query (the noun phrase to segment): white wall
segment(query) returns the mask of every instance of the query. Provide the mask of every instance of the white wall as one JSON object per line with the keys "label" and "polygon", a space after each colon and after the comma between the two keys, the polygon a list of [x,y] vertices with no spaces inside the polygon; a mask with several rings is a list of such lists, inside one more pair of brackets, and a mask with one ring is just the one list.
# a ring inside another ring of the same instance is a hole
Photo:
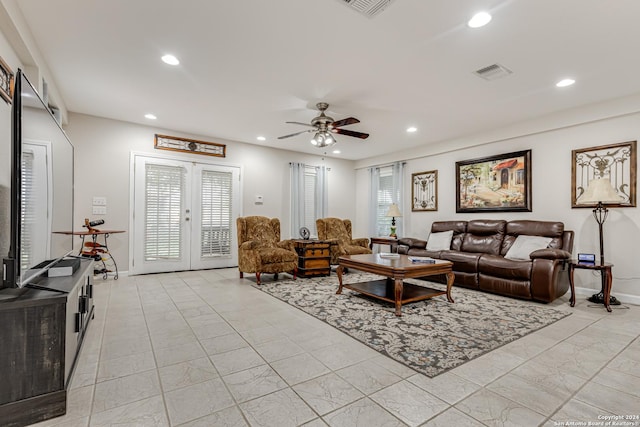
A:
{"label": "white wall", "polygon": [[[457,145],[456,141],[441,144],[440,153],[434,152],[428,156],[417,158],[407,157],[405,183],[409,184],[411,174],[431,170],[438,170],[438,212],[411,212],[411,187],[407,189],[405,204],[402,208],[405,231],[403,235],[426,239],[433,221],[458,219],[467,220],[482,218],[524,219],[562,221],[567,229],[575,230],[574,252],[599,253],[598,230],[590,209],[571,209],[571,150],[624,142],[640,139],[640,112],[630,114],[534,133],[523,136],[513,136],[497,142],[488,142],[475,147],[450,150],[446,147]],[[455,214],[455,162],[527,149],[532,149],[532,213],[479,213]],[[625,301],[640,303],[640,265],[637,253],[640,240],[640,213],[638,208],[612,208],[605,224],[605,259],[614,264],[613,294]],[[369,175],[366,167],[360,164],[356,176],[356,184],[359,189],[355,221],[359,225],[368,223],[367,200]],[[578,269],[575,274],[576,286],[596,290],[600,289],[599,275]]]}
{"label": "white wall", "polygon": [[[121,271],[127,270],[129,255],[130,175],[130,158],[132,152],[144,152],[237,166],[242,166],[242,215],[261,215],[280,218],[282,238],[290,238],[289,187],[289,162],[301,162],[312,165],[324,164],[331,169],[329,173],[329,216],[352,218],[355,214],[355,177],[354,162],[299,153],[243,143],[228,141],[84,115],[72,113],[65,129],[75,148],[75,224],[78,229],[86,219],[105,219],[104,229],[127,230],[125,234],[113,234],[109,239],[109,246]],[[174,152],[154,149],[154,137],[156,133],[226,144],[226,158],[221,158]],[[94,196],[102,196],[107,198],[107,216],[92,215],[92,201]],[[255,195],[263,195],[264,204],[260,205],[254,203]]]}

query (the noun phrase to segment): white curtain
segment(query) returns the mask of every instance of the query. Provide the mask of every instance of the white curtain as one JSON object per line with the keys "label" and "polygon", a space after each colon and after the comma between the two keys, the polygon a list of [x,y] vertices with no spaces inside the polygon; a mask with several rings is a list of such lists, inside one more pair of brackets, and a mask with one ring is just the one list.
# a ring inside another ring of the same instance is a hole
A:
{"label": "white curtain", "polygon": [[379,191],[380,169],[379,167],[373,167],[369,169],[370,175],[370,189],[369,212],[369,236],[379,236],[378,227],[378,195]]}
{"label": "white curtain", "polygon": [[295,238],[299,236],[299,229],[303,226],[305,214],[305,163],[290,163],[291,177],[291,237]]}
{"label": "white curtain", "polygon": [[328,178],[328,169],[324,166],[316,167],[316,178],[315,201],[315,208],[314,231],[315,229],[315,219],[327,217],[328,203],[328,184],[327,186]]}

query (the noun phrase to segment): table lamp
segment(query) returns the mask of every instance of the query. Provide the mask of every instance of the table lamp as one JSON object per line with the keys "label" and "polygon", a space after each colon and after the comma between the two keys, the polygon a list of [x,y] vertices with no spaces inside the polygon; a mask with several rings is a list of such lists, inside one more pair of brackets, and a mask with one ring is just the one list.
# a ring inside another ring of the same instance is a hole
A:
{"label": "table lamp", "polygon": [[394,237],[395,238],[397,237],[396,232],[396,225],[395,218],[397,217],[401,217],[402,215],[397,205],[398,204],[393,203],[389,208],[389,209],[386,214],[386,217],[392,217],[392,220],[390,230],[390,237]]}
{"label": "table lamp", "polygon": [[[598,224],[599,236],[600,261],[601,265],[605,263],[603,240],[603,225],[608,215],[608,210],[603,203],[615,204],[623,202],[623,198],[619,196],[608,178],[601,177],[590,181],[586,190],[577,200],[577,204],[589,204],[596,203],[596,207],[592,211],[595,219]],[[591,296],[588,301],[598,303],[603,303],[605,295],[601,292]],[[615,297],[611,296],[610,305],[618,305],[620,304]]]}

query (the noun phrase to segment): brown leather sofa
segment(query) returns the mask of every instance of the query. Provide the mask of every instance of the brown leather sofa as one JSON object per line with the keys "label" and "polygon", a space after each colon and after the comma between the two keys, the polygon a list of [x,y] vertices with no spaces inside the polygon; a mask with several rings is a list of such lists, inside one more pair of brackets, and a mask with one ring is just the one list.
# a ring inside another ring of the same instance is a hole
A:
{"label": "brown leather sofa", "polygon": [[[569,288],[567,269],[567,262],[571,257],[573,247],[574,231],[565,230],[562,222],[522,220],[509,221],[499,220],[473,220],[469,221],[441,221],[432,223],[431,233],[453,231],[450,250],[430,251],[426,249],[427,241],[411,238],[400,238],[397,251],[402,254],[430,257],[452,261],[456,285],[502,295],[548,303],[565,294]],[[519,235],[549,237],[551,241],[546,249],[540,249],[530,253],[530,260],[518,260],[504,258],[516,239]],[[444,282],[444,278],[436,277],[436,280]]]}

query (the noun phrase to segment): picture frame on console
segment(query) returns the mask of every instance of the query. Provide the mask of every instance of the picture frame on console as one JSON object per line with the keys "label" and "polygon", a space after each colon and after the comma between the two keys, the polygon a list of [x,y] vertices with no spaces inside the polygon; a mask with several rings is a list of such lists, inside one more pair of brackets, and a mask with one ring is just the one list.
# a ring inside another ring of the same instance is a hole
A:
{"label": "picture frame on console", "polygon": [[412,196],[411,194],[412,206],[412,211],[416,212],[421,211],[438,211],[438,191],[437,187],[438,183],[438,171],[436,170],[414,173],[411,175]]}
{"label": "picture frame on console", "polygon": [[456,213],[485,212],[532,212],[531,150],[520,151],[456,162]]}
{"label": "picture frame on console", "polygon": [[581,202],[580,199],[587,189],[591,181],[602,178],[609,180],[613,189],[620,198],[620,203],[603,202],[603,205],[611,207],[636,207],[637,147],[637,141],[626,142],[599,146],[572,150],[571,197],[572,208],[593,208],[597,205],[592,202]]}

